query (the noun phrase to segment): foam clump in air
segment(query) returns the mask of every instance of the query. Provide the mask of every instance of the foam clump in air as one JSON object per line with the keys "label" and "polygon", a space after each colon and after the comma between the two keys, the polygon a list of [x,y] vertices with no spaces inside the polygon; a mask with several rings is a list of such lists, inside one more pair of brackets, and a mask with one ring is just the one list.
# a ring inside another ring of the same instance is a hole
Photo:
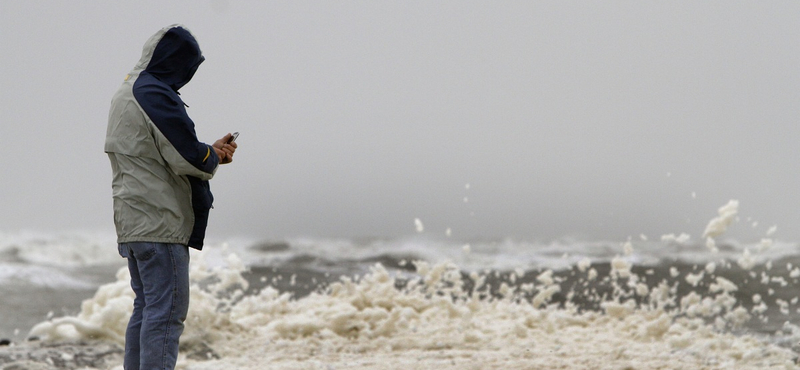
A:
{"label": "foam clump in air", "polygon": [[623,244],[623,249],[624,253],[626,256],[630,256],[634,251],[632,242],[629,239],[627,242]]}
{"label": "foam clump in air", "polygon": [[773,225],[767,230],[766,235],[768,236],[772,236],[777,230],[777,225]]}
{"label": "foam clump in air", "polygon": [[716,237],[724,233],[736,217],[738,210],[739,204],[738,200],[731,200],[726,204],[718,209],[718,216],[710,221],[709,222],[703,234],[703,238]]}
{"label": "foam clump in air", "polygon": [[419,218],[416,218],[414,219],[415,229],[417,233],[421,233],[424,232],[424,226],[422,222]]}
{"label": "foam clump in air", "polygon": [[748,248],[745,248],[743,252],[742,256],[737,259],[737,262],[740,267],[745,270],[751,270],[756,264],[756,262],[754,258],[750,253]]}
{"label": "foam clump in air", "polygon": [[718,253],[719,251],[720,250],[716,247],[716,243],[714,239],[710,237],[707,237],[706,240],[705,246],[713,253]]}

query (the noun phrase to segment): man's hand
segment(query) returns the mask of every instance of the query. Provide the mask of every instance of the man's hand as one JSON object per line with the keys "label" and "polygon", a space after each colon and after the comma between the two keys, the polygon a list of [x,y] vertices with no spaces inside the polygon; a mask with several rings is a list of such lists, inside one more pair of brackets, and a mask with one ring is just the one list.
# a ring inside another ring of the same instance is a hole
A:
{"label": "man's hand", "polygon": [[219,164],[225,164],[233,162],[233,156],[235,151],[238,146],[236,142],[232,142],[228,143],[232,136],[229,132],[222,138],[216,141],[212,146],[220,160]]}

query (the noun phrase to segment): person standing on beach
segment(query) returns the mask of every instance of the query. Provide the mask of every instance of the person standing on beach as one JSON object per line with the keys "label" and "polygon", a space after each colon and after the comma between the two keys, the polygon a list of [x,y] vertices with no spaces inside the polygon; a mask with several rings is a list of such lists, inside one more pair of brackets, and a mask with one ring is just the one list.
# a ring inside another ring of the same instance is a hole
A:
{"label": "person standing on beach", "polygon": [[112,99],[104,150],[110,159],[113,174],[112,185],[114,216],[119,254],[128,260],[132,288],[135,293],[133,312],[126,331],[124,365],[125,370],[144,369],[174,369],[177,360],[179,339],[183,331],[189,303],[189,247],[202,250],[209,212],[213,199],[208,183],[220,164],[230,163],[237,146],[229,133],[210,145],[199,141],[178,90],[189,82],[204,59],[196,40],[189,30],[179,24],[161,29],[146,42],[141,58]]}

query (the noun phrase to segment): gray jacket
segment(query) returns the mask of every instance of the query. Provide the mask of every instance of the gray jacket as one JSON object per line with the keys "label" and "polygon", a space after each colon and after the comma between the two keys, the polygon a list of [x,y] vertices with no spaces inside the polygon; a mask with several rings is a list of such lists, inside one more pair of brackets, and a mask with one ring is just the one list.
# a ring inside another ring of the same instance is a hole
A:
{"label": "gray jacket", "polygon": [[197,140],[193,122],[186,112],[186,107],[177,91],[189,81],[204,58],[195,39],[185,27],[174,25],[160,30],[147,41],[140,60],[129,74],[112,99],[105,144],[105,150],[110,160],[113,173],[112,179],[114,219],[119,243],[140,242],[178,243],[201,249],[208,217],[213,200],[207,180],[212,178],[218,166],[219,159],[212,147]]}

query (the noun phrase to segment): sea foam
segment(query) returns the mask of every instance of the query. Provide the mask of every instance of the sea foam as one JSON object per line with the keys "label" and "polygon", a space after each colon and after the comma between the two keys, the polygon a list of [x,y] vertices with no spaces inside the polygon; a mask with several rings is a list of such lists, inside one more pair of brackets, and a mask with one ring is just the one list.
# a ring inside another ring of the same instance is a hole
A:
{"label": "sea foam", "polygon": [[[182,345],[179,369],[259,369],[269,366],[284,369],[385,369],[420,368],[467,369],[507,368],[512,369],[543,368],[584,369],[725,368],[740,369],[795,368],[793,351],[751,335],[731,333],[757,313],[743,308],[734,295],[738,286],[717,275],[707,292],[677,296],[675,286],[666,280],[654,285],[652,289],[630,289],[647,278],[631,271],[631,265],[621,259],[613,261],[610,275],[599,277],[612,291],[600,299],[600,310],[587,310],[573,302],[593,294],[591,289],[562,292],[572,298],[556,304],[552,298],[561,292],[558,278],[549,270],[532,278],[531,283],[516,286],[503,282],[493,295],[487,283],[491,276],[477,274],[465,275],[455,264],[414,262],[416,274],[402,276],[378,264],[358,280],[345,277],[325,288],[299,299],[268,286],[256,294],[244,295],[248,284],[242,275],[246,268],[233,253],[224,266],[211,267],[200,257],[191,262],[191,303]],[[120,269],[115,282],[101,286],[94,297],[84,302],[79,315],[51,319],[35,326],[29,334],[46,341],[91,339],[122,344],[133,298],[126,269]],[[574,267],[578,282],[587,282],[589,272],[584,265]],[[206,358],[191,355],[200,351]]]}
{"label": "sea foam", "polygon": [[[750,249],[715,242],[734,220],[738,205],[734,200],[719,210],[720,217],[711,221],[704,235],[706,246],[693,245],[689,236],[665,238],[653,251],[667,255],[690,252],[668,266],[658,255],[654,266],[639,254],[653,245],[644,238],[635,247],[630,238],[615,251],[604,244],[592,253],[585,253],[586,245],[573,242],[567,252],[555,244],[536,249],[540,269],[509,268],[508,256],[518,257],[527,247],[522,244],[472,244],[456,255],[470,267],[446,261],[430,263],[418,258],[389,267],[374,263],[362,277],[343,276],[304,296],[295,296],[278,286],[283,276],[262,277],[257,281],[273,283],[255,291],[246,277],[248,268],[237,253],[195,255],[190,265],[191,302],[178,363],[180,369],[261,369],[267,367],[286,369],[487,369],[491,368],[630,369],[797,369],[792,345],[800,341],[800,328],[787,322],[769,336],[746,330],[750,322],[768,323],[774,310],[788,316],[799,301],[790,288],[800,276],[794,259],[776,266],[768,257],[785,256],[794,249],[769,239]],[[116,281],[101,286],[92,298],[84,301],[78,315],[52,318],[33,327],[28,335],[46,342],[91,340],[122,345],[133,298],[126,267],[118,271]],[[344,241],[336,248],[366,254],[366,249]],[[289,245],[259,249],[273,253],[292,253]],[[412,250],[426,243],[416,240],[402,242]],[[508,260],[491,260],[497,254],[504,254]],[[294,287],[297,276],[294,272],[289,283]],[[494,268],[475,268],[487,263]]]}

